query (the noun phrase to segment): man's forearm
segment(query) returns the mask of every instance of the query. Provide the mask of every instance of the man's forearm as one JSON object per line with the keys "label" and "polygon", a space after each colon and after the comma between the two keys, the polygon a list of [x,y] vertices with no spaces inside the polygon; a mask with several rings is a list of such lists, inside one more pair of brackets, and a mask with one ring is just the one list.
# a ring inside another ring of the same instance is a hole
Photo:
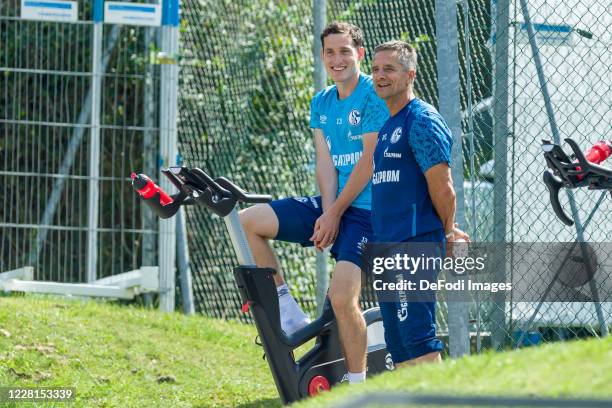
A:
{"label": "man's forearm", "polygon": [[454,226],[455,213],[456,209],[456,196],[453,188],[450,184],[435,191],[430,191],[430,195],[435,209],[442,222],[445,233],[446,234],[452,231]]}
{"label": "man's forearm", "polygon": [[373,171],[371,157],[368,161],[363,157],[356,163],[346,184],[342,191],[329,210],[336,211],[338,215],[342,215],[346,210],[363,190],[371,179]]}
{"label": "man's forearm", "polygon": [[324,167],[322,168],[317,168],[316,174],[322,203],[322,210],[325,211],[330,208],[333,204],[335,202],[338,188],[336,168],[332,167]]}

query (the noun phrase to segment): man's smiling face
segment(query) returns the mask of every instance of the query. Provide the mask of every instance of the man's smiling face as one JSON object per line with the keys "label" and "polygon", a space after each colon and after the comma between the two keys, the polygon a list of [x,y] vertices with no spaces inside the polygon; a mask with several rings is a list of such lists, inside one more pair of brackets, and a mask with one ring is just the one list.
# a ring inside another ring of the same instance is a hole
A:
{"label": "man's smiling face", "polygon": [[405,93],[414,78],[414,70],[408,71],[402,66],[397,57],[397,52],[390,50],[386,50],[375,53],[372,64],[372,75],[375,86],[375,90],[378,96],[382,99],[393,99]]}
{"label": "man's smiling face", "polygon": [[324,38],[324,47],[322,51],[322,57],[327,73],[335,83],[342,83],[352,78],[358,71],[359,62],[363,59],[365,52],[363,47],[356,48],[350,34],[331,34]]}

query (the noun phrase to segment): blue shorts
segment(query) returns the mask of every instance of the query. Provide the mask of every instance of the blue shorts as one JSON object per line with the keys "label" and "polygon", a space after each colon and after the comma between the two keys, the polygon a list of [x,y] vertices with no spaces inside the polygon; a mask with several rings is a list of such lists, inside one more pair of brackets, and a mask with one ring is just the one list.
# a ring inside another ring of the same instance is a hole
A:
{"label": "blue shorts", "polygon": [[[322,215],[322,208],[320,195],[315,197],[299,197],[276,200],[270,203],[279,221],[279,229],[275,240],[298,243],[305,247],[313,246],[313,242],[309,240],[313,233],[316,220]],[[365,245],[373,238],[373,232],[371,226],[371,211],[354,207],[349,207],[342,216],[340,223],[338,236],[331,248],[330,252],[336,261],[348,261],[360,267],[362,263],[362,251],[365,250]]]}
{"label": "blue shorts", "polygon": [[[385,338],[387,349],[391,354],[394,364],[409,360],[434,352],[443,350],[444,345],[436,336],[436,312],[435,302],[425,302],[411,301],[400,303],[398,294],[398,301],[390,302],[379,302],[385,334]],[[444,233],[441,229],[414,237],[403,242],[445,242]],[[437,270],[432,274],[431,279],[435,279],[437,275]],[[435,254],[440,257],[444,254]]]}

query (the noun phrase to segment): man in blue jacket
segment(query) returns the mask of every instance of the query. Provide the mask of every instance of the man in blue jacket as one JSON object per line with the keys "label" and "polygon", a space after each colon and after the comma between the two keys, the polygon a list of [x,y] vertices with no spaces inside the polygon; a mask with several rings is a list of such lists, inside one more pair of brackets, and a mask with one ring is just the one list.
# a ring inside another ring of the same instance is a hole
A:
{"label": "man in blue jacket", "polygon": [[[416,50],[405,42],[391,41],[375,47],[372,68],[372,72],[376,93],[385,101],[391,116],[380,130],[374,156],[374,164],[372,198],[372,223],[375,242],[411,243],[440,243],[439,248],[444,248],[444,242],[450,243],[459,239],[469,240],[468,236],[455,226],[455,195],[450,171],[452,135],[443,119],[434,107],[415,97],[413,87],[416,74],[417,57]],[[441,361],[440,352],[443,348],[442,342],[436,338],[435,325],[435,301],[398,301],[380,302],[381,312],[383,316],[387,348],[396,364]]]}

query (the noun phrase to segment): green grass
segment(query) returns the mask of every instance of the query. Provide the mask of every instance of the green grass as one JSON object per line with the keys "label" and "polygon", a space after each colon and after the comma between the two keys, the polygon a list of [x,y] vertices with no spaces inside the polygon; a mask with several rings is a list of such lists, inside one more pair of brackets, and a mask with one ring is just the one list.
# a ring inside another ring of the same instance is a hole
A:
{"label": "green grass", "polygon": [[[254,345],[255,330],[252,326],[206,318],[201,316],[187,317],[177,313],[169,314],[94,301],[66,300],[49,297],[0,297],[0,386],[75,387],[77,396],[75,407],[272,407],[281,405],[261,348]],[[361,393],[387,390],[431,394],[446,394],[569,397],[612,397],[612,338],[554,344],[507,353],[491,353],[455,360],[447,360],[443,364],[409,368],[370,378],[365,384],[357,386],[338,386],[330,393],[299,404],[304,407],[333,406]],[[37,406],[67,406],[62,403]],[[14,407],[34,406],[20,403]]]}
{"label": "green grass", "polygon": [[76,387],[77,400],[73,407],[198,407],[221,406],[264,407],[281,406],[261,348],[254,345],[255,329],[249,325],[221,321],[199,316],[187,317],[177,313],[169,314],[91,301],[68,301],[54,298],[28,297],[0,297],[0,386]]}
{"label": "green grass", "polygon": [[489,352],[480,355],[445,361],[439,365],[426,365],[405,368],[368,379],[366,383],[354,386],[344,385],[337,387],[333,392],[296,405],[300,407],[328,407],[365,393],[386,391],[446,395],[515,396],[534,397],[597,398],[612,398],[612,336],[604,339],[594,339],[550,344],[540,347],[502,353]]}

